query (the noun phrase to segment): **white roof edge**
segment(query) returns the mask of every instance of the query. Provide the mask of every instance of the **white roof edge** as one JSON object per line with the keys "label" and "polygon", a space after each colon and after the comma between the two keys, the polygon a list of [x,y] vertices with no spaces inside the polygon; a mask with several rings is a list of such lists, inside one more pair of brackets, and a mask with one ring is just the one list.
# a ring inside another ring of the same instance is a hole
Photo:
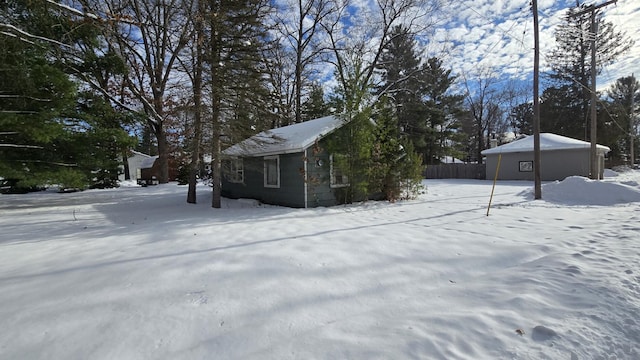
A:
{"label": "white roof edge", "polygon": [[[327,116],[279,128],[270,129],[250,137],[222,151],[222,154],[226,156],[247,157],[256,157],[303,152],[315,143],[329,135],[339,128],[347,122],[339,116],[333,115]],[[270,142],[269,139],[280,139],[279,142]]]}
{"label": "white roof edge", "polygon": [[[551,133],[541,133],[541,146],[540,151],[568,150],[587,149],[592,145],[588,142]],[[533,136],[531,135],[524,138],[490,149],[486,149],[481,152],[482,155],[498,154],[503,153],[521,153],[533,151]],[[609,152],[611,148],[597,143],[596,147],[601,152]]]}
{"label": "white roof edge", "polygon": [[236,153],[230,154],[226,152],[226,150],[221,153],[225,156],[234,157],[258,157],[278,155],[296,153],[302,152],[311,146],[311,144],[301,148],[296,148],[279,151],[274,151],[258,153]]}
{"label": "white roof edge", "polygon": [[135,150],[131,150],[132,154],[140,155],[150,158],[148,157],[152,157],[152,155],[149,155]]}

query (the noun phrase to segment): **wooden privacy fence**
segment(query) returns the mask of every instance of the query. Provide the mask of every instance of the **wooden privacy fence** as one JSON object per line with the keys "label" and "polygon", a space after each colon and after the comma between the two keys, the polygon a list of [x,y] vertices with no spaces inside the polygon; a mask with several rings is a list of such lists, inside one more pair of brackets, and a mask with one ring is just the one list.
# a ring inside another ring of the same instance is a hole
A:
{"label": "wooden privacy fence", "polygon": [[428,179],[445,179],[449,178],[464,179],[486,179],[486,164],[441,164],[439,165],[427,165],[423,176]]}

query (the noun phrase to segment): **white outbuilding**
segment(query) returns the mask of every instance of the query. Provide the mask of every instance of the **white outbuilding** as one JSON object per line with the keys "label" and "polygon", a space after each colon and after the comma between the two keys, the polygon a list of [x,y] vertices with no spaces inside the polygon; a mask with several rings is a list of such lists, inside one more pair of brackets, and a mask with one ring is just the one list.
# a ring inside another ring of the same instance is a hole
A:
{"label": "white outbuilding", "polygon": [[[540,170],[541,180],[545,181],[562,180],[569,176],[581,176],[588,177],[590,173],[590,153],[591,143],[551,133],[541,133],[540,138]],[[500,157],[500,166],[497,178],[501,180],[534,180],[533,164],[534,160],[534,136],[527,137],[490,149],[482,151],[482,155],[486,156],[486,179],[493,179],[496,175],[496,169]],[[610,151],[609,147],[597,144],[598,169],[599,177],[603,178],[605,155]]]}
{"label": "white outbuilding", "polygon": [[[151,167],[157,156],[155,157],[139,152],[135,151],[131,151],[131,155],[127,159],[130,177],[131,180],[135,181],[141,178],[141,168]],[[122,167],[122,172],[119,176],[119,181],[125,181],[124,167]]]}

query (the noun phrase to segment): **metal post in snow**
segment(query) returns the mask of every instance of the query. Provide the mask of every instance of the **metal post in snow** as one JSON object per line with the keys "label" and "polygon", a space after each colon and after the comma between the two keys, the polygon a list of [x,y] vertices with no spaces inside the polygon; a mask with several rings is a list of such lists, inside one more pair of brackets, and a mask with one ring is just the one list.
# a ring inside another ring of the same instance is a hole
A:
{"label": "metal post in snow", "polygon": [[495,186],[497,181],[497,177],[498,177],[502,154],[499,154],[498,157],[497,165],[493,183],[491,194],[487,210],[486,216],[489,216],[490,206],[491,208],[492,199],[494,194]]}

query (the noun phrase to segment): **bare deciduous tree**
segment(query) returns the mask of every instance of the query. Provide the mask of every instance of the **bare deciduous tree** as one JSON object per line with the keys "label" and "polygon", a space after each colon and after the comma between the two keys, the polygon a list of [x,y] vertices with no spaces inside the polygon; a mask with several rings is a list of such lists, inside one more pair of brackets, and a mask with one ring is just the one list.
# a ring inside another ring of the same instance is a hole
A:
{"label": "bare deciduous tree", "polygon": [[307,78],[311,65],[319,59],[320,55],[328,49],[319,39],[320,25],[327,17],[338,10],[336,0],[291,0],[286,3],[286,7],[277,18],[278,27],[286,42],[295,55],[294,68],[293,94],[295,123],[303,121],[301,113],[301,106],[303,94],[303,90],[307,85],[309,80]]}
{"label": "bare deciduous tree", "polygon": [[166,183],[169,179],[169,148],[166,137],[165,121],[167,116],[166,101],[175,77],[175,69],[178,57],[188,42],[193,32],[193,27],[188,20],[195,2],[191,0],[169,0],[160,2],[152,0],[110,0],[102,1],[84,0],[83,5],[94,13],[104,13],[112,17],[128,21],[105,21],[105,36],[127,65],[128,70],[123,82],[147,115],[147,122],[156,137],[160,164],[160,183]]}

